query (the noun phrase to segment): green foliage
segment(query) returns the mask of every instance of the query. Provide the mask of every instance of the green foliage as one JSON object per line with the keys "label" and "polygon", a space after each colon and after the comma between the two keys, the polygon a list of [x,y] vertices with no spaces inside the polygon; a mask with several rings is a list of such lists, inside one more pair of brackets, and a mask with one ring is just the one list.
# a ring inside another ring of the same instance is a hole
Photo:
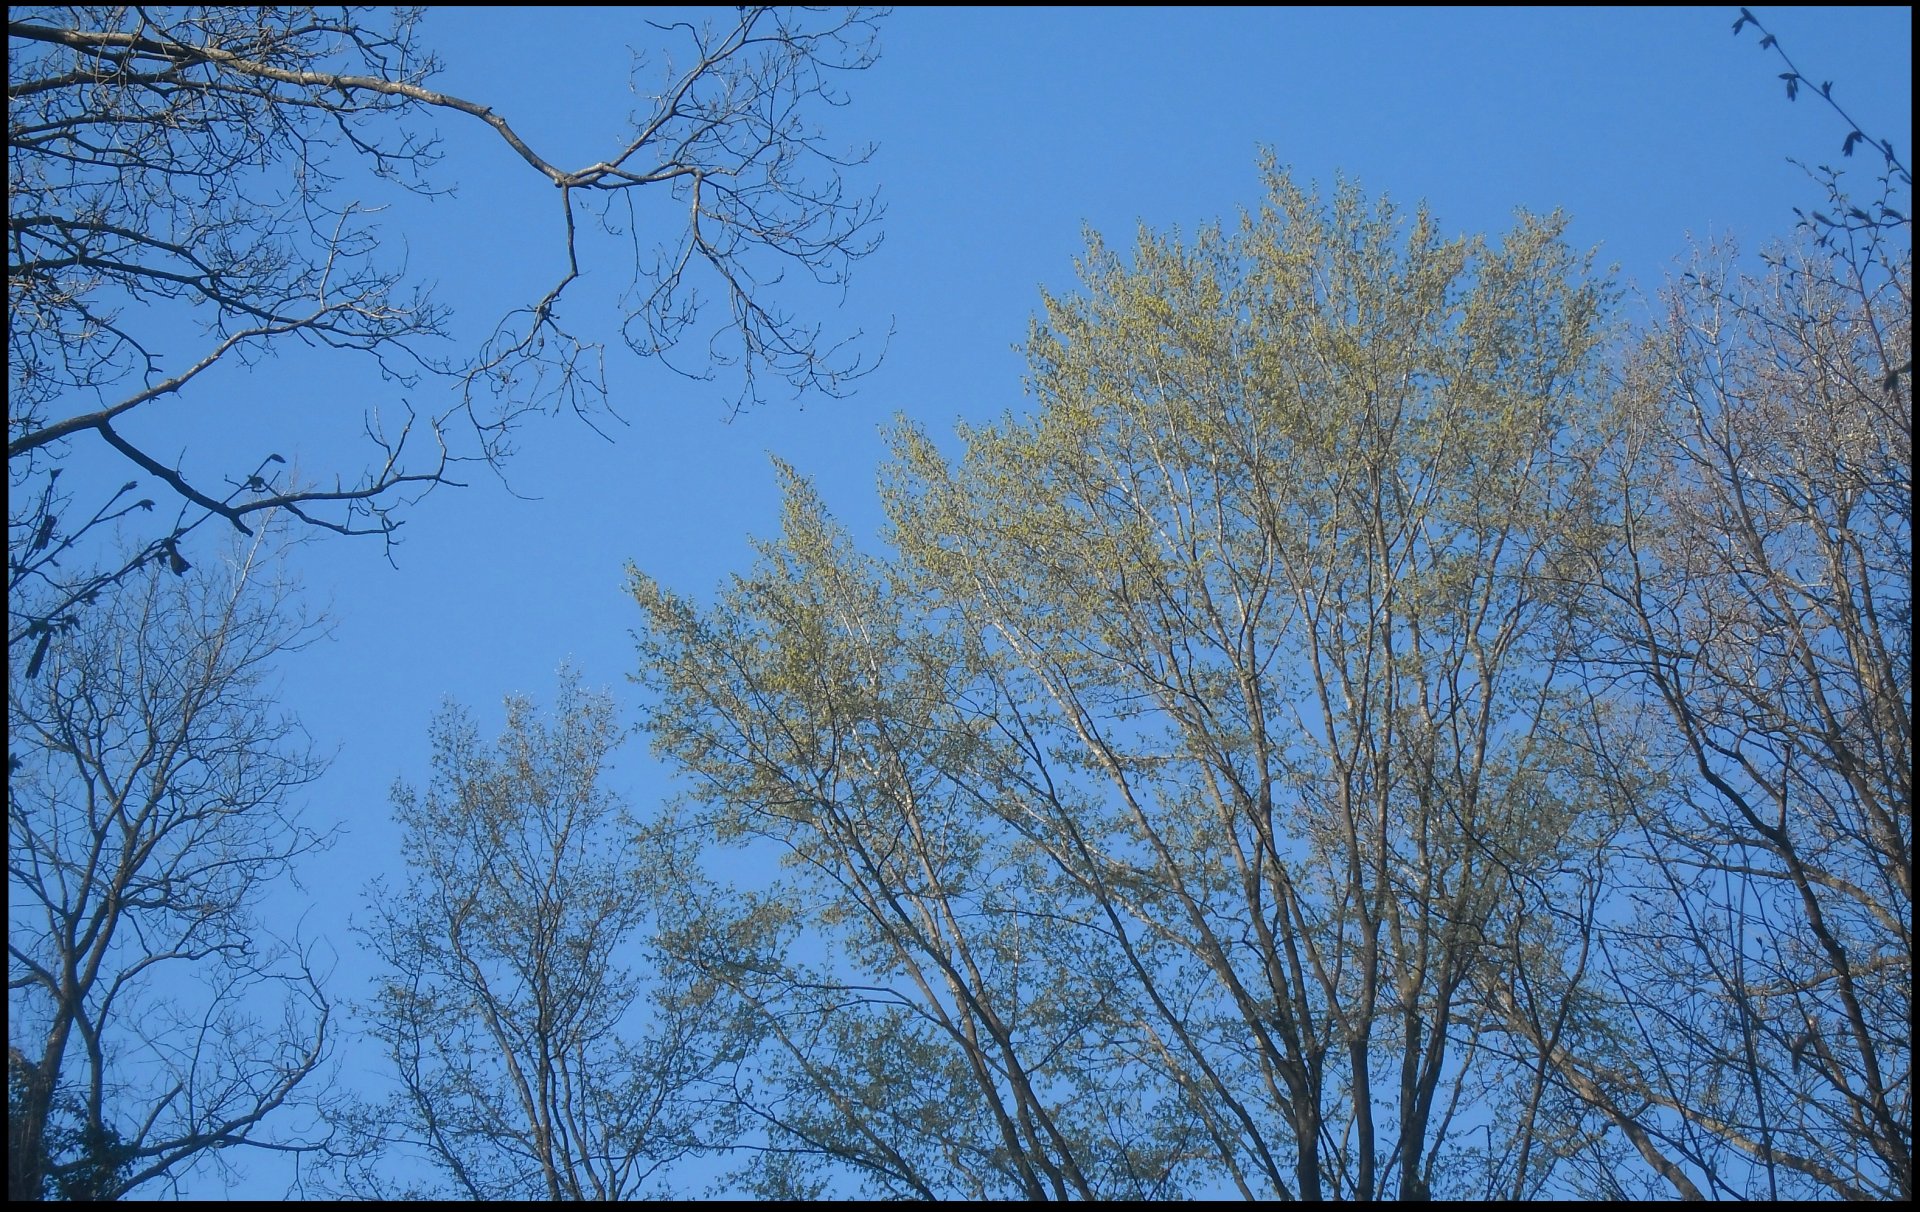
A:
{"label": "green foliage", "polygon": [[[585,691],[565,673],[550,723],[524,697],[508,699],[506,727],[496,744],[484,743],[467,712],[451,704],[433,724],[434,778],[424,793],[397,782],[393,795],[410,876],[401,895],[375,888],[370,939],[389,969],[373,1007],[375,1035],[386,1043],[403,1089],[388,1105],[364,1116],[366,1130],[425,1156],[443,1176],[448,1192],[468,1198],[627,1199],[655,1189],[658,1173],[697,1145],[697,1110],[686,1095],[712,1062],[707,993],[668,963],[648,971],[638,947],[659,889],[625,852],[636,826],[603,780],[622,735],[610,697]],[[385,1196],[377,1153],[348,1178],[356,1194]]]}
{"label": "green foliage", "polygon": [[[1771,279],[1745,282],[1703,262],[1638,346],[1614,340],[1607,287],[1564,241],[1562,217],[1521,214],[1501,238],[1445,237],[1431,215],[1369,200],[1349,184],[1319,197],[1268,163],[1263,208],[1190,237],[1144,232],[1125,256],[1092,237],[1075,293],[1046,297],[1027,344],[1035,410],[960,432],[958,454],[904,423],[883,480],[892,551],[863,553],[789,468],[783,534],[707,609],[633,574],[655,747],[693,780],[669,824],[696,890],[667,947],[703,972],[757,1040],[732,1094],[761,1192],[939,1197],[1627,1198],[1910,1196],[1911,838],[1911,259],[1899,210],[1850,207],[1826,173],[1845,226],[1815,215],[1810,248],[1770,253]],[[785,858],[784,874],[748,892],[715,872],[734,848]]]}
{"label": "green foliage", "polygon": [[[1568,448],[1600,423],[1604,292],[1560,238],[1562,220],[1524,215],[1501,242],[1443,238],[1431,216],[1368,202],[1350,185],[1323,201],[1268,164],[1266,207],[1187,242],[1143,232],[1129,263],[1094,239],[1080,267],[1084,293],[1048,299],[1028,345],[1037,413],[962,433],[964,455],[950,464],[925,434],[903,426],[886,484],[896,555],[860,554],[790,470],[783,536],[706,611],[635,573],[642,679],[655,694],[654,743],[696,780],[681,820],[724,844],[773,843],[793,873],[763,895],[814,927],[825,953],[805,966],[774,953],[712,969],[779,1039],[781,1095],[753,1103],[789,1176],[799,1155],[852,1165],[876,1194],[1146,1196],[1225,1189],[1284,1196],[1428,1194],[1458,1130],[1451,1120],[1483,1051],[1457,1052],[1493,1023],[1483,972],[1503,948],[1519,947],[1580,884],[1572,866],[1620,817],[1583,746],[1566,578],[1594,533],[1592,483]],[[882,1115],[859,1090],[892,1090]]]}
{"label": "green foliage", "polygon": [[[90,1123],[84,1104],[69,1091],[54,1090],[38,1148],[30,1157],[17,1120],[10,1132],[9,1172],[13,1178],[28,1170],[40,1176],[41,1184],[30,1198],[93,1202],[115,1198],[127,1188],[133,1154],[116,1129],[104,1122]],[[35,1070],[25,1056],[14,1048],[9,1053],[8,1085],[10,1114],[24,1118],[34,1097]],[[15,1198],[28,1194],[14,1187]]]}

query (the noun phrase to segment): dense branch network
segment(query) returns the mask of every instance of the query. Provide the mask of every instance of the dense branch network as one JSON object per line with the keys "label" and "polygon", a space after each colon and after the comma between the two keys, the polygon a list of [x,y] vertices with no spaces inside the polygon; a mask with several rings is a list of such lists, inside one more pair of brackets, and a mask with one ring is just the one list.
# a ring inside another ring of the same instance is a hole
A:
{"label": "dense branch network", "polygon": [[9,1193],[11,1199],[117,1199],[156,1183],[170,1183],[234,1145],[303,1153],[324,1150],[330,1132],[310,1115],[325,1094],[315,1079],[331,1050],[331,1006],[306,948],[276,939],[257,916],[262,894],[291,878],[296,861],[328,840],[302,824],[289,800],[321,769],[292,722],[279,717],[263,686],[272,659],[311,638],[311,631],[248,555],[231,577],[206,567],[178,577],[150,567],[56,639],[35,678],[15,669],[9,678]]}
{"label": "dense branch network", "polygon": [[[877,200],[849,189],[842,173],[867,153],[836,154],[817,125],[818,107],[843,103],[832,80],[874,62],[876,15],[740,7],[723,25],[651,27],[686,52],[635,117],[632,135],[611,156],[571,171],[547,159],[490,106],[429,87],[441,64],[420,45],[416,13],[399,13],[383,28],[364,10],[191,8],[9,10],[9,474],[17,505],[10,511],[9,582],[36,600],[10,617],[9,651],[69,621],[73,609],[148,560],[178,564],[187,534],[213,518],[249,533],[260,516],[278,511],[319,530],[395,538],[400,508],[468,462],[499,466],[517,423],[534,411],[593,412],[606,397],[599,342],[564,325],[560,305],[583,263],[578,211],[590,195],[626,205],[624,224],[602,206],[601,224],[632,239],[632,279],[621,336],[630,350],[702,379],[735,374],[734,408],[764,398],[768,382],[836,394],[871,366],[854,338],[836,340],[779,301],[789,268],[832,288],[877,244]],[[371,206],[343,199],[350,170],[415,193],[434,193],[439,145],[427,122],[437,113],[482,123],[557,191],[565,267],[539,299],[502,317],[471,357],[443,356],[452,313],[382,258]],[[158,408],[183,405],[216,367],[248,367],[285,343],[365,356],[400,399],[365,415],[365,464],[302,477],[299,448],[257,451],[251,473],[190,468],[150,434]],[[135,510],[172,518],[146,530],[131,557],[81,573],[79,539]],[[108,492],[90,509],[56,473],[77,458],[159,481],[159,493]],[[634,196],[645,189],[677,198],[682,209],[666,226]],[[208,339],[180,365],[181,322],[198,325]],[[448,405],[416,406],[436,381],[453,388]],[[705,285],[717,286],[721,318],[705,325]]]}

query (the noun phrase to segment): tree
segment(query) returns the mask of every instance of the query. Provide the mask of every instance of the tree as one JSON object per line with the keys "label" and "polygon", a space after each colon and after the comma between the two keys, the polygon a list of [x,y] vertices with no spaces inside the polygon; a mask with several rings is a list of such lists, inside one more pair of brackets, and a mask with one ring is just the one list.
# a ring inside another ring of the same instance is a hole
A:
{"label": "tree", "polygon": [[[424,794],[401,782],[393,790],[409,877],[397,895],[376,886],[366,936],[387,967],[373,1006],[374,1035],[385,1043],[399,1079],[400,1092],[362,1118],[389,1144],[422,1154],[445,1180],[444,1195],[472,1199],[629,1199],[657,1188],[662,1170],[698,1146],[698,1107],[688,1094],[706,1072],[711,1033],[703,993],[668,966],[640,976],[640,934],[659,890],[623,859],[634,823],[603,780],[621,736],[610,697],[584,690],[565,673],[549,725],[525,698],[508,698],[506,728],[495,746],[486,746],[466,712],[450,704],[433,725],[434,780]],[[350,1179],[359,1194],[391,1194],[376,1157]],[[635,1016],[652,1011],[646,1034],[637,1032]]]}
{"label": "tree", "polygon": [[1639,839],[1596,895],[1601,907],[1544,953],[1534,978],[1558,999],[1583,998],[1593,1009],[1585,1027],[1550,1041],[1536,1019],[1523,1028],[1578,1096],[1632,1133],[1676,1194],[1709,1190],[1774,1198],[1909,1198],[1911,1186],[1911,423],[1900,366],[1910,357],[1911,259],[1849,265],[1814,247],[1781,252],[1765,281],[1743,277],[1706,258],[1672,294],[1670,313],[1641,349],[1621,394],[1627,425],[1602,461],[1614,511],[1584,610],[1590,677],[1659,722],[1641,737],[1608,739],[1660,775],[1623,782]]}
{"label": "tree", "polygon": [[[1911,1200],[1912,1194],[1912,656],[1911,177],[1889,141],[1869,139],[1824,83],[1815,88],[1744,8],[1734,33],[1752,23],[1783,64],[1789,100],[1805,85],[1846,123],[1845,156],[1866,145],[1885,165],[1865,197],[1853,197],[1834,168],[1812,170],[1826,204],[1799,213],[1796,241],[1767,249],[1760,277],[1735,269],[1731,248],[1699,254],[1622,370],[1615,426],[1586,454],[1605,504],[1580,609],[1587,680],[1645,726],[1597,736],[1634,825],[1590,882],[1591,908],[1515,963],[1511,1021],[1584,1114],[1614,1124],[1657,1176],[1658,1195]],[[1594,1186],[1617,1194],[1618,1178],[1600,1172]]]}
{"label": "tree", "polygon": [[108,592],[100,607],[52,640],[37,678],[9,664],[9,1197],[113,1199],[177,1180],[235,1145],[304,1152],[323,1146],[326,1133],[312,1122],[285,1127],[296,1107],[312,1101],[315,1074],[329,1052],[330,1007],[307,955],[264,930],[254,912],[269,885],[295,878],[295,861],[326,840],[302,823],[288,800],[321,770],[293,721],[278,716],[270,696],[271,665],[314,634],[267,577],[256,548],[230,567],[212,566],[178,579],[152,566]]}
{"label": "tree", "polygon": [[[735,406],[761,398],[768,379],[835,394],[864,369],[861,351],[788,308],[787,270],[834,287],[877,242],[874,197],[850,192],[842,171],[865,155],[837,156],[814,123],[818,105],[840,103],[832,79],[874,62],[875,15],[739,7],[721,24],[654,26],[683,56],[638,110],[629,142],[577,171],[551,163],[490,106],[431,88],[439,63],[420,43],[416,9],[379,18],[359,9],[99,7],[9,10],[9,586],[42,585],[36,613],[10,613],[9,652],[40,643],[95,591],[153,560],[181,568],[186,536],[215,517],[245,532],[273,512],[325,531],[395,537],[399,507],[470,461],[497,467],[528,411],[594,408],[605,396],[598,344],[561,320],[562,302],[582,267],[581,211],[597,201],[601,227],[632,241],[633,278],[620,336],[636,356],[662,358],[700,379],[724,368],[739,375]],[[435,117],[485,123],[515,159],[556,186],[561,260],[547,292],[502,319],[471,357],[437,355],[452,316],[393,256],[365,201],[387,187],[440,193]],[[365,466],[292,470],[298,447],[262,448],[235,466],[187,465],[146,421],[198,394],[210,372],[297,345],[360,355],[405,394],[442,379],[453,391],[421,412],[406,394],[366,413]],[[144,525],[130,557],[96,568],[77,546],[90,531],[113,522]],[[133,476],[118,492],[56,480],[76,460],[108,486]],[[640,194],[674,199],[657,213],[640,209]]]}
{"label": "tree", "polygon": [[[862,558],[798,487],[760,566],[705,611],[636,574],[642,678],[656,692],[655,743],[698,782],[679,827],[778,844],[795,872],[725,917],[704,906],[679,946],[759,1016],[783,1061],[775,1090],[745,1095],[781,1162],[763,1180],[818,1184],[842,1165],[883,1193],[955,1196],[1138,1196],[1220,1191],[1287,1198],[1497,1195],[1552,1154],[1550,1107],[1483,974],[1561,912],[1625,816],[1622,800],[1591,756],[1596,713],[1575,672],[1572,573],[1585,557],[1595,498],[1572,451],[1600,425],[1603,294],[1550,217],[1524,216],[1500,242],[1443,238],[1431,217],[1367,202],[1351,185],[1322,200],[1268,165],[1268,203],[1231,234],[1207,227],[1191,243],[1143,232],[1130,265],[1096,241],[1081,265],[1082,295],[1050,298],[1028,345],[1036,415],[962,433],[965,453],[951,465],[923,433],[901,431],[889,489],[896,555]],[[827,949],[817,964],[784,957],[802,928]]]}
{"label": "tree", "polygon": [[1586,1097],[1663,1138],[1674,1166],[1721,1190],[1777,1198],[1911,1198],[1912,831],[1911,252],[1898,227],[1874,224],[1836,241],[1815,225],[1806,242],[1770,253],[1768,276],[1756,280],[1706,255],[1671,293],[1666,317],[1647,337],[1622,388],[1623,434],[1604,461],[1614,513],[1586,612],[1593,677],[1628,687],[1661,722],[1662,783],[1633,797],[1641,848],[1615,891],[1618,909],[1587,924],[1578,941],[1609,959],[1571,982],[1606,1006],[1608,1037],[1563,1040],[1554,1064],[1598,1079]]}
{"label": "tree", "polygon": [[[791,475],[785,533],[756,572],[704,613],[636,575],[635,588],[647,613],[642,677],[661,692],[650,726],[660,747],[696,778],[699,791],[655,827],[682,893],[663,919],[663,943],[727,994],[757,1048],[733,1074],[726,1138],[752,1159],[740,1177],[765,1198],[817,1198],[852,1182],[872,1196],[918,1198],[1045,1198],[1176,1195],[1187,1185],[1179,1142],[1191,1118],[1162,1091],[1113,1079],[1102,1037],[1127,1022],[1127,1001],[1083,906],[1003,822],[984,810],[1018,762],[986,729],[980,670],[962,638],[932,630],[887,571],[858,556]],[[736,865],[684,842],[701,838],[779,854],[795,875],[759,889],[713,878],[710,868]]]}

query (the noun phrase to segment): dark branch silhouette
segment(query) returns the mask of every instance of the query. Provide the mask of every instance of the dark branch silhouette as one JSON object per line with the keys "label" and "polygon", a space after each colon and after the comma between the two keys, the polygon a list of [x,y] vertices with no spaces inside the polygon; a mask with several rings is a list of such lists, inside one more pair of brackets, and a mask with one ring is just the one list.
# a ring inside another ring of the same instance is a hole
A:
{"label": "dark branch silhouette", "polygon": [[[733,409],[764,399],[771,385],[837,396],[873,365],[859,333],[833,338],[789,302],[788,271],[833,288],[878,244],[879,204],[844,178],[870,151],[839,152],[817,125],[821,107],[844,104],[834,79],[874,63],[877,13],[738,8],[722,24],[650,26],[680,56],[638,110],[630,137],[606,158],[570,171],[547,158],[487,104],[431,88],[440,63],[420,42],[417,13],[399,12],[382,28],[362,9],[96,8],[9,9],[9,364],[9,586],[32,588],[37,611],[10,614],[9,652],[36,645],[102,589],[163,556],[172,565],[189,534],[213,518],[249,534],[259,514],[279,511],[318,531],[396,539],[402,508],[470,462],[498,469],[527,415],[568,409],[592,420],[607,405],[601,339],[566,325],[561,306],[585,255],[576,210],[593,195],[630,207],[620,225],[602,207],[601,226],[632,243],[631,284],[620,336],[630,352],[703,379],[731,375]],[[469,356],[445,355],[452,312],[383,255],[370,208],[355,200],[358,177],[434,195],[440,150],[431,122],[440,116],[485,124],[515,158],[556,187],[563,268],[538,299],[505,315]],[[130,422],[168,408],[207,407],[199,388],[209,370],[239,364],[262,376],[261,359],[285,345],[365,357],[397,389],[398,406],[366,408],[363,463],[296,473],[300,450],[258,451],[251,474],[210,473]],[[111,493],[100,506],[54,475],[75,462],[126,469],[157,486],[139,499],[175,498],[122,561],[93,568],[77,544],[92,529],[135,520]],[[663,227],[631,209],[641,190],[679,199],[681,216]],[[182,348],[182,328],[198,324],[206,344]],[[436,383],[452,389],[448,404],[421,404]]]}

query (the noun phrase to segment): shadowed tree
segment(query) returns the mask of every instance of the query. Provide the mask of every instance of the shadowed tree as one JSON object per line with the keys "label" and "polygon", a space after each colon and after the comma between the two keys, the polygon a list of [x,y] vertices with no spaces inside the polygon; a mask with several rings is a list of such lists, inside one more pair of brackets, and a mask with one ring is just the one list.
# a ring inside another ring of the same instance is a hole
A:
{"label": "shadowed tree", "polygon": [[[1861,197],[1830,166],[1811,171],[1827,201],[1799,214],[1795,241],[1765,250],[1762,275],[1737,270],[1731,247],[1698,254],[1621,372],[1612,431],[1586,455],[1604,505],[1580,609],[1587,680],[1635,726],[1598,733],[1595,744],[1634,821],[1609,859],[1586,873],[1586,911],[1566,915],[1509,964],[1511,1023],[1583,1116],[1620,1132],[1655,1176],[1652,1195],[1908,1200],[1912,1195],[1912,647],[1911,176],[1890,142],[1869,138],[1824,82],[1816,87],[1745,8],[1733,32],[1751,24],[1783,66],[1788,98],[1816,95],[1845,122],[1844,155],[1863,148],[1884,165]],[[1628,1194],[1619,1168],[1596,1158],[1585,1180],[1600,1195]]]}
{"label": "shadowed tree", "polygon": [[328,1052],[330,1009],[306,955],[263,930],[254,909],[268,885],[293,879],[295,859],[323,842],[295,816],[288,799],[320,772],[297,726],[274,708],[268,680],[272,661],[312,636],[251,555],[175,577],[152,565],[109,591],[100,606],[53,640],[35,679],[9,663],[9,1194],[15,1200],[54,1194],[101,1200],[154,1191],[235,1145],[305,1152],[323,1146],[327,1134],[298,1109],[312,1102],[315,1072]]}
{"label": "shadowed tree", "polygon": [[1733,273],[1709,255],[1670,293],[1668,315],[1639,351],[1621,392],[1622,434],[1601,463],[1615,513],[1585,611],[1592,679],[1655,713],[1660,729],[1631,743],[1664,777],[1632,796],[1638,836],[1612,882],[1611,907],[1570,932],[1548,984],[1593,1006],[1588,1029],[1567,1034],[1547,1055],[1587,1101],[1645,1134],[1682,1195],[1693,1185],[1771,1198],[1909,1199],[1911,1192],[1912,755],[1911,426],[1911,260],[1893,228],[1872,228],[1839,250],[1807,244],[1773,253],[1764,279]]}

